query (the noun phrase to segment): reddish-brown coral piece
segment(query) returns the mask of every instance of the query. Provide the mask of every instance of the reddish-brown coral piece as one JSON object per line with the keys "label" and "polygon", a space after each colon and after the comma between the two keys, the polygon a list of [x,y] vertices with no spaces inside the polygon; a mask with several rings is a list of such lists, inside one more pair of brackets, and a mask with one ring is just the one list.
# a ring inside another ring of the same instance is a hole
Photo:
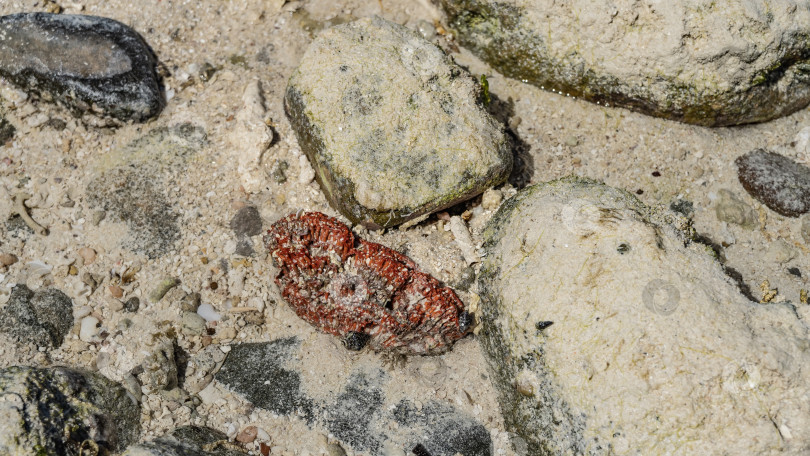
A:
{"label": "reddish-brown coral piece", "polygon": [[465,311],[463,303],[450,288],[444,287],[433,277],[420,271],[411,259],[387,247],[357,238],[347,226],[335,219],[318,212],[287,215],[272,226],[265,239],[279,272],[275,280],[284,298],[300,317],[325,332],[342,337],[348,348],[358,350],[367,342],[376,350],[389,350],[405,354],[431,354],[443,352],[472,328],[472,316]]}

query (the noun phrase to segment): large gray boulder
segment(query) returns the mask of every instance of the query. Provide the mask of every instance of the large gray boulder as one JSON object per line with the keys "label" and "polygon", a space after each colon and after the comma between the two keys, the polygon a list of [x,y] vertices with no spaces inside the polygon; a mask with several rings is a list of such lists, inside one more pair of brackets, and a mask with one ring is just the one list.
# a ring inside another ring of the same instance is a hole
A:
{"label": "large gray boulder", "polygon": [[485,256],[479,281],[482,294],[481,337],[497,387],[507,428],[526,440],[531,455],[655,454],[674,451],[685,454],[809,454],[810,446],[810,359],[808,322],[800,319],[791,303],[759,304],[747,300],[723,271],[707,247],[691,241],[687,225],[675,214],[652,211],[627,193],[592,181],[567,179],[529,187],[504,204],[485,230]]}
{"label": "large gray boulder", "polygon": [[555,2],[551,0],[435,0],[446,12],[450,26],[457,31],[460,42],[505,75],[554,91],[600,103],[625,107],[656,116],[707,126],[721,126],[765,121],[792,113],[810,103],[810,3],[798,0],[781,0],[765,3],[737,0],[720,3],[708,0],[684,0],[641,3],[633,0]]}
{"label": "large gray boulder", "polygon": [[506,180],[512,165],[512,155],[502,127],[484,110],[482,88],[469,73],[457,65],[437,47],[403,26],[374,17],[324,30],[310,46],[297,69],[290,78],[285,97],[286,111],[302,148],[316,172],[316,178],[331,204],[350,220],[372,228],[389,227],[462,201]]}
{"label": "large gray boulder", "polygon": [[0,455],[30,455],[75,456],[82,454],[106,454],[120,450],[137,440],[140,430],[140,410],[137,403],[122,386],[100,375],[80,370],[60,367],[50,369],[16,366],[0,369]]}

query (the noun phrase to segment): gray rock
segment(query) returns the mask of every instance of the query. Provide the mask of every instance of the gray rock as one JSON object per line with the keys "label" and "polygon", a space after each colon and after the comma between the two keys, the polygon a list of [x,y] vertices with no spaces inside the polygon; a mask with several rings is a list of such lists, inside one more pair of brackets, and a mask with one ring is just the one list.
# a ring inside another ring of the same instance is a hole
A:
{"label": "gray rock", "polygon": [[628,193],[592,181],[571,178],[529,187],[505,203],[484,230],[485,259],[480,270],[482,341],[499,396],[507,430],[517,433],[528,445],[528,455],[654,453],[664,447],[691,454],[803,454],[810,450],[810,436],[796,430],[810,427],[810,402],[792,399],[810,394],[810,354],[806,349],[809,330],[790,304],[759,305],[743,297],[704,244],[693,243],[687,220],[673,213],[648,209]]}
{"label": "gray rock", "polygon": [[810,168],[774,152],[758,149],[739,157],[735,160],[738,170],[739,181],[750,195],[781,215],[792,217],[797,217],[810,211]]}
{"label": "gray rock", "polygon": [[[302,356],[301,342],[296,338],[285,338],[266,343],[252,343],[233,346],[215,379],[255,405],[279,415],[300,416],[312,427],[322,427],[337,439],[344,448],[350,448],[357,454],[381,454],[390,447],[410,450],[420,444],[432,455],[453,455],[459,453],[469,456],[490,456],[492,443],[488,430],[471,416],[450,405],[418,397],[391,400],[388,385],[392,377],[380,367],[364,365],[357,367],[347,366],[351,373],[341,386],[315,399],[305,393],[315,386],[305,383],[308,376],[301,370]],[[317,378],[309,380],[319,383],[323,381],[319,373]]]}
{"label": "gray rock", "polygon": [[153,259],[165,254],[180,237],[178,222],[181,211],[175,207],[169,188],[171,173],[185,169],[186,161],[205,144],[206,135],[203,129],[186,123],[169,128],[157,128],[126,146],[102,158],[97,165],[97,176],[90,181],[87,190],[87,200],[90,205],[106,213],[106,220],[125,223],[129,229],[129,236],[121,241],[128,247]]}
{"label": "gray rock", "polygon": [[722,126],[764,121],[786,115],[806,106],[810,100],[810,6],[801,0],[780,0],[765,7],[758,3],[739,0],[718,4],[705,0],[685,0],[640,4],[634,0],[556,2],[551,0],[433,0],[443,8],[461,43],[506,76],[525,81],[542,88],[600,103],[625,107],[656,116],[708,126]]}
{"label": "gray rock", "polygon": [[136,441],[140,432],[139,426],[140,412],[139,406],[120,385],[98,374],[61,367],[48,369],[14,366],[0,370],[0,430],[0,454],[44,454],[58,456],[78,456],[83,445],[85,455],[95,442],[102,454],[123,450],[128,445]]}
{"label": "gray rock", "polygon": [[253,236],[260,234],[262,229],[262,221],[259,213],[256,207],[252,206],[246,206],[240,209],[239,209],[230,222],[230,227],[238,237]]}
{"label": "gray rock", "polygon": [[65,336],[70,330],[73,325],[72,300],[59,290],[52,288],[41,289],[34,292],[23,284],[17,284],[12,290],[8,303],[0,312],[0,331],[8,334],[16,340],[38,346],[54,348],[62,345]]}
{"label": "gray rock", "polygon": [[727,189],[721,189],[717,192],[719,197],[715,207],[715,213],[718,220],[742,226],[746,228],[751,229],[756,226],[758,219],[756,214],[752,207],[731,191]]}
{"label": "gray rock", "polygon": [[169,433],[152,441],[130,446],[121,456],[243,456],[248,454],[224,445],[216,445],[217,442],[229,442],[227,435],[214,429],[198,426],[183,426],[173,430]]}
{"label": "gray rock", "polygon": [[482,107],[482,88],[469,73],[457,65],[438,48],[404,27],[373,16],[323,31],[310,46],[297,69],[290,78],[285,97],[285,108],[301,147],[315,170],[317,179],[331,204],[350,220],[372,228],[389,227],[465,200],[506,179],[512,166],[512,157],[503,128]]}
{"label": "gray rock", "polygon": [[183,385],[184,389],[190,393],[195,394],[202,390],[213,380],[213,376],[221,366],[226,357],[225,353],[216,345],[209,345],[199,352],[190,358],[184,375],[185,379]]}
{"label": "gray rock", "polygon": [[195,312],[189,311],[183,311],[181,317],[181,322],[182,326],[181,331],[185,334],[191,336],[200,335],[206,328],[206,320]]}
{"label": "gray rock", "polygon": [[807,215],[802,218],[801,231],[801,235],[805,243],[810,247],[810,215]]}
{"label": "gray rock", "polygon": [[124,24],[108,18],[80,15],[61,15],[41,13],[21,13],[0,17],[0,74],[26,90],[60,102],[77,114],[89,111],[123,120],[144,121],[159,114],[164,104],[156,72],[157,60],[152,51],[139,34]]}

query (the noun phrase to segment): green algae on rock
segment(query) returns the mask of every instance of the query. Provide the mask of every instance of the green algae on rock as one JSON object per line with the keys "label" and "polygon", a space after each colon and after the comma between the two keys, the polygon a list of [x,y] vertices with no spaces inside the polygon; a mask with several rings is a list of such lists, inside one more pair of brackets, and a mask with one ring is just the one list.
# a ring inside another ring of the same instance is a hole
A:
{"label": "green algae on rock", "polygon": [[808,322],[800,319],[790,303],[759,305],[744,298],[703,244],[696,243],[685,219],[673,213],[648,209],[630,194],[593,181],[570,178],[529,187],[505,203],[485,228],[485,258],[480,272],[482,343],[497,387],[507,429],[518,434],[528,445],[528,455],[654,454],[664,448],[691,454],[805,454],[810,448],[810,436],[798,430],[810,427],[810,402],[804,400],[810,393]]}
{"label": "green algae on rock", "polygon": [[642,7],[634,0],[553,2],[549,0],[432,0],[443,8],[461,43],[503,74],[546,89],[595,102],[628,108],[659,117],[708,126],[722,126],[766,121],[792,113],[810,103],[810,5],[800,0],[779,0],[764,6],[738,0],[720,3],[707,0],[685,0],[651,3]]}
{"label": "green algae on rock", "polygon": [[89,448],[97,448],[103,454],[120,451],[137,440],[140,430],[140,407],[122,386],[98,374],[63,367],[41,368],[14,366],[0,370],[0,455],[29,455],[78,456],[83,452],[90,455]]}
{"label": "green algae on rock", "polygon": [[310,46],[297,69],[290,78],[285,97],[285,109],[302,148],[316,172],[316,178],[331,204],[353,222],[372,228],[390,227],[470,198],[506,180],[511,168],[512,156],[503,128],[483,108],[483,91],[475,78],[457,65],[437,47],[403,26],[373,17],[324,30]]}

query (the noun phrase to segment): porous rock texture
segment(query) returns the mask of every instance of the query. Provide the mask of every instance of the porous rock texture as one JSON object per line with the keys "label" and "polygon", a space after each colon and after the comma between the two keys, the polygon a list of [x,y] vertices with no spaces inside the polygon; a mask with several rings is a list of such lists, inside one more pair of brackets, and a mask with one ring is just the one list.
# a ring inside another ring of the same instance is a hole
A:
{"label": "porous rock texture", "polygon": [[744,298],[704,245],[692,242],[689,227],[677,214],[648,209],[628,193],[592,181],[570,178],[529,187],[505,203],[484,231],[486,255],[479,281],[482,294],[482,340],[498,390],[507,428],[526,440],[531,455],[584,454],[652,454],[676,449],[686,454],[808,454],[810,439],[804,429],[810,429],[808,323],[799,319],[791,303],[758,304]]}
{"label": "porous rock texture", "polygon": [[792,113],[810,103],[810,4],[801,0],[780,0],[764,3],[741,0],[718,2],[707,0],[684,0],[660,2],[629,0],[616,0],[607,2],[534,0],[433,0],[445,10],[451,28],[457,31],[460,42],[506,76],[526,81],[544,89],[605,104],[625,107],[656,116],[707,126],[724,126],[765,121]]}
{"label": "porous rock texture", "polygon": [[17,284],[12,289],[8,303],[0,311],[0,331],[11,335],[13,339],[40,347],[54,348],[60,346],[73,324],[73,304],[70,298],[58,289],[52,288],[43,288],[35,292],[31,290],[24,284]]}
{"label": "porous rock texture", "polygon": [[776,212],[784,216],[797,217],[810,211],[810,168],[775,152],[758,149],[739,157],[734,161],[737,166],[739,181],[749,194]]}
{"label": "porous rock texture", "polygon": [[289,81],[285,97],[286,110],[301,147],[316,171],[316,178],[331,204],[350,220],[372,228],[389,227],[467,199],[506,179],[512,166],[512,157],[503,128],[483,108],[482,88],[470,74],[456,64],[437,47],[403,26],[373,16],[326,30],[312,43]]}
{"label": "porous rock texture", "polygon": [[0,75],[29,91],[56,100],[78,114],[90,111],[122,120],[144,121],[158,114],[164,105],[156,71],[157,61],[151,49],[137,32],[116,20],[92,16],[39,13],[21,13],[0,17]]}
{"label": "porous rock texture", "polygon": [[0,455],[31,455],[76,456],[82,454],[94,454],[94,447],[101,454],[118,451],[137,440],[140,430],[140,410],[138,405],[122,386],[100,375],[84,371],[60,367],[46,369],[20,366],[0,368]]}

